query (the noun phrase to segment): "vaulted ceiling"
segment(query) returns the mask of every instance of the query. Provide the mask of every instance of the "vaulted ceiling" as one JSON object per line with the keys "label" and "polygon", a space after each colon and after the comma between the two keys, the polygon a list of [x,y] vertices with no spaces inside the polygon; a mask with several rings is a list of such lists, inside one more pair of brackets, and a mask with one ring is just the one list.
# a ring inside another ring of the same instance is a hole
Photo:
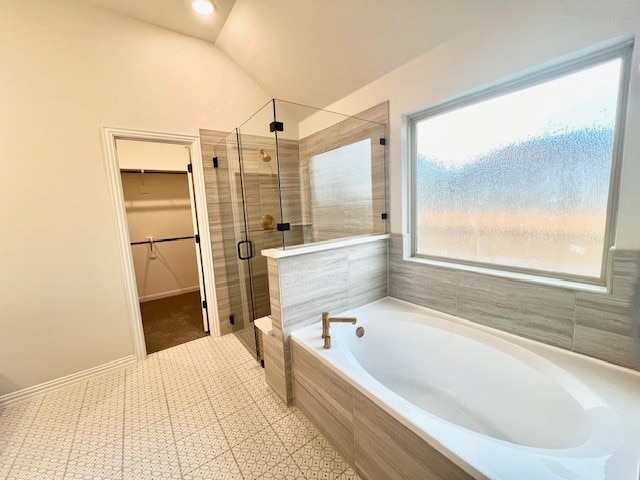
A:
{"label": "vaulted ceiling", "polygon": [[196,13],[191,7],[191,0],[84,0],[84,1],[157,26],[213,43],[215,42],[226,21],[228,16],[234,5],[235,0],[213,0],[216,7],[215,15],[207,16],[202,16]]}
{"label": "vaulted ceiling", "polygon": [[85,0],[138,19],[214,43],[234,61],[265,90],[274,97],[319,107],[324,107],[371,82],[513,4],[512,0],[237,0],[214,0],[217,12],[211,17],[198,17],[189,6],[191,0]]}

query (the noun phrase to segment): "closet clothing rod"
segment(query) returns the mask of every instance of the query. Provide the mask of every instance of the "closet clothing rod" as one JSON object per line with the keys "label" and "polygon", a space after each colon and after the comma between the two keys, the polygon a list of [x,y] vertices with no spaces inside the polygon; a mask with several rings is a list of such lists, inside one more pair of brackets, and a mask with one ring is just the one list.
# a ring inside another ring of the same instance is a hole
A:
{"label": "closet clothing rod", "polygon": [[139,245],[144,244],[159,243],[176,241],[190,239],[195,239],[195,236],[191,235],[193,236],[176,237],[160,239],[153,239],[153,241],[149,240],[135,242],[131,242],[131,245]]}
{"label": "closet clothing rod", "polygon": [[123,173],[134,173],[139,174],[143,173],[158,174],[183,174],[185,175],[189,172],[180,170],[164,170],[132,169],[121,169],[120,172]]}

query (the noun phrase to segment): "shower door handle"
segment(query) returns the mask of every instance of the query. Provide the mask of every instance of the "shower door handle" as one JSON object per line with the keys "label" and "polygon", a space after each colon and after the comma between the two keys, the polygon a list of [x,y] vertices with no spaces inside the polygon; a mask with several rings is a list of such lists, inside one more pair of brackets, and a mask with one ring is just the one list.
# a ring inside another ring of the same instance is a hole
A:
{"label": "shower door handle", "polygon": [[[253,243],[249,240],[244,240],[246,241],[241,241],[237,243],[237,248],[238,258],[241,260],[247,260],[253,258],[254,254],[253,249]],[[247,246],[246,251],[246,256],[243,256],[242,251],[242,245],[246,245]]]}

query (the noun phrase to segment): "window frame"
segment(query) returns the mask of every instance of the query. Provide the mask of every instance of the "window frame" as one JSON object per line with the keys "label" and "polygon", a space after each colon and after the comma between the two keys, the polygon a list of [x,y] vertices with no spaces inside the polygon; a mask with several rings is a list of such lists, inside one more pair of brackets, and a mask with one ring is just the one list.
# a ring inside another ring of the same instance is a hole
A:
{"label": "window frame", "polygon": [[[407,217],[410,235],[410,260],[460,270],[470,270],[500,276],[504,276],[560,286],[610,288],[611,258],[611,251],[614,247],[617,219],[624,136],[625,132],[634,41],[628,40],[566,61],[556,61],[553,65],[524,72],[516,78],[458,96],[407,116],[406,130],[409,156],[408,163],[409,182],[408,201],[409,213]],[[416,187],[417,157],[416,124],[420,121],[436,115],[524,89],[593,67],[614,59],[620,59],[622,63],[619,84],[617,108],[614,127],[614,134],[604,237],[600,276],[596,278],[575,274],[481,262],[417,253],[417,194]]]}

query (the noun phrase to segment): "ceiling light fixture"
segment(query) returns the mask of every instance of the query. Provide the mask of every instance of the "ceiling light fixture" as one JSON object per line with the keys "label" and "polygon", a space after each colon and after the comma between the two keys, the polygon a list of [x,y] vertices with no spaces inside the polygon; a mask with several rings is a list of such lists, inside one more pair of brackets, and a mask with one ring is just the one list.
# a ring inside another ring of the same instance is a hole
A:
{"label": "ceiling light fixture", "polygon": [[202,15],[211,15],[214,11],[215,8],[213,2],[210,0],[192,0],[192,6],[194,10],[198,13]]}

